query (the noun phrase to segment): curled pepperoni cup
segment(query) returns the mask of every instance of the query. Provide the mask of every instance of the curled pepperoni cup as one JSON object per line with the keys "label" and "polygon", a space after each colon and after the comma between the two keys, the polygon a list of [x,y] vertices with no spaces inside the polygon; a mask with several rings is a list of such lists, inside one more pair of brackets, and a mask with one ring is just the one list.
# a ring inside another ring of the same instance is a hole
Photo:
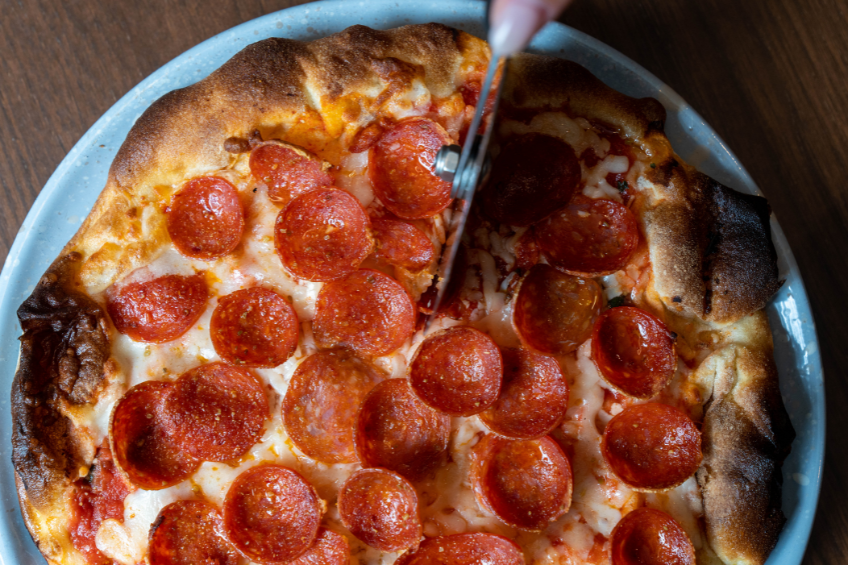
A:
{"label": "curled pepperoni cup", "polygon": [[471,327],[454,327],[432,335],[423,342],[410,366],[409,378],[413,391],[425,403],[431,407],[453,415],[468,416],[479,413],[495,402],[500,391],[503,369],[500,350],[489,336]]}
{"label": "curled pepperoni cup", "polygon": [[299,148],[279,143],[268,143],[256,147],[251,153],[249,163],[251,173],[256,180],[263,182],[268,186],[269,197],[276,202],[286,202],[312,190],[333,184],[333,180],[327,171],[330,165],[325,165],[320,159]]}
{"label": "curled pepperoni cup", "polygon": [[320,528],[317,537],[312,545],[305,553],[296,559],[286,565],[349,565],[350,561],[350,549],[348,541],[344,536],[325,528]]}
{"label": "curled pepperoni cup", "polygon": [[315,315],[312,328],[316,343],[321,349],[338,346],[347,347],[366,356],[378,356],[387,354],[399,348],[413,334],[416,312],[414,303],[402,286],[390,277],[374,270],[363,269],[353,273],[344,279],[324,285],[317,298]]}
{"label": "curled pepperoni cup", "polygon": [[682,527],[669,515],[661,511],[644,507],[630,512],[620,521],[611,534],[611,565],[695,565],[696,561],[694,547]]}
{"label": "curled pepperoni cup", "polygon": [[567,382],[556,359],[524,349],[503,349],[504,378],[500,395],[495,403],[480,415],[481,420],[492,431],[503,436],[519,439],[531,439],[543,437],[553,430],[562,420],[567,409],[569,390]]}
{"label": "curled pepperoni cup", "polygon": [[112,449],[116,462],[133,485],[148,490],[159,490],[176,484],[191,476],[202,462],[181,449],[173,429],[165,416],[163,407],[166,399],[173,391],[174,384],[157,381],[146,381],[130,389],[116,405],[112,414],[110,429]]}
{"label": "curled pepperoni cup", "polygon": [[513,137],[502,149],[494,163],[488,180],[481,193],[483,214],[501,223],[517,226],[530,226],[568,203],[581,181],[581,168],[576,155],[570,145],[558,138],[536,133]]}
{"label": "curled pepperoni cup", "polygon": [[573,481],[570,462],[559,446],[549,437],[533,440],[513,440],[487,435],[473,448],[472,482],[479,501],[506,524],[523,530],[540,531],[568,511],[571,503]]}
{"label": "curled pepperoni cup", "polygon": [[338,280],[355,271],[373,249],[373,241],[370,232],[370,223],[367,215],[357,200],[346,192],[336,188],[320,188],[302,195],[290,202],[278,215],[275,225],[275,244],[278,254],[286,268],[298,278],[314,281],[327,281]]}
{"label": "curled pepperoni cup", "polygon": [[483,563],[490,565],[524,565],[525,561],[520,547],[510,540],[498,535],[486,533],[466,533],[446,536],[440,536],[424,540],[415,551],[405,553],[396,561],[395,565],[479,565]]}
{"label": "curled pepperoni cup", "polygon": [[384,132],[380,139],[371,149],[369,168],[370,177],[376,195],[387,209],[402,219],[421,219],[431,217],[445,209],[451,202],[451,185],[435,175],[435,156],[443,145],[451,145],[452,141],[442,126],[426,118],[412,117],[397,122]]}
{"label": "curled pepperoni cup", "polygon": [[384,260],[388,263],[402,267],[412,271],[418,271],[428,266],[433,260],[435,256],[435,250],[432,242],[423,232],[411,224],[402,221],[378,218],[371,220],[372,232],[375,239],[375,256]]}
{"label": "curled pepperoni cup", "polygon": [[450,432],[450,417],[428,407],[415,396],[406,379],[390,379],[378,384],[368,395],[362,403],[359,411],[355,441],[356,450],[364,467],[383,467],[398,473],[411,481],[424,477],[433,468],[443,462],[447,449]]}
{"label": "curled pepperoni cup", "polygon": [[601,308],[601,290],[598,284],[590,279],[583,279],[562,273],[545,264],[538,264],[532,268],[521,283],[513,315],[513,323],[523,344],[542,353],[555,354],[566,354],[572,352],[591,335],[594,320]]}
{"label": "curled pepperoni cup", "polygon": [[184,500],[172,503],[161,510],[150,529],[148,556],[151,565],[195,565],[199,564],[238,565],[240,561],[240,556],[225,538],[221,537],[222,521],[216,508],[208,503],[196,500],[190,501]]}
{"label": "curled pepperoni cup", "polygon": [[610,200],[592,199],[577,194],[568,205],[534,226],[533,230],[536,241],[550,263],[559,269],[574,275],[591,277],[610,274],[624,268],[639,242],[638,224],[634,215],[626,206]]}
{"label": "curled pepperoni cup", "polygon": [[702,461],[701,434],[693,421],[680,409],[659,403],[647,403],[628,407],[611,419],[604,432],[602,442],[602,453],[613,472],[625,483],[633,489],[645,491],[665,490],[678,486],[695,473]]}
{"label": "curled pepperoni cup", "polygon": [[612,386],[630,396],[641,399],[652,398],[668,385],[675,373],[676,363],[673,340],[665,325],[659,319],[645,311],[634,307],[616,307],[606,311],[596,320],[593,332],[592,351],[595,362],[603,378]]}
{"label": "curled pepperoni cup", "polygon": [[386,376],[383,372],[345,349],[334,349],[313,354],[299,365],[293,375],[282,404],[282,413],[284,425],[291,440],[308,457],[326,463],[351,463],[357,460],[354,445],[354,434],[359,406],[367,394]]}
{"label": "curled pepperoni cup", "polygon": [[296,471],[280,465],[261,465],[247,470],[237,477],[227,492],[223,507],[224,530],[228,539],[245,557],[260,563],[288,562],[304,554],[312,545],[317,536],[323,510],[323,505],[313,487]]}
{"label": "curled pepperoni cup", "polygon": [[213,461],[228,461],[244,455],[261,437],[265,420],[269,417],[269,404],[263,385],[249,370],[229,366],[222,363],[214,363],[197,367],[181,375],[165,403],[168,420],[183,450],[202,460]]}
{"label": "curled pepperoni cup", "polygon": [[393,552],[409,548],[418,542],[423,532],[419,516],[417,495],[414,488],[400,475],[384,469],[360,469],[351,475],[339,490],[338,509],[342,522],[356,537],[370,546],[385,552]]}
{"label": "curled pepperoni cup", "polygon": [[220,298],[211,318],[210,334],[214,348],[225,362],[235,365],[268,368],[278,366],[287,360],[298,346],[299,321],[293,308],[286,299],[271,290],[260,288],[251,288],[237,291]]}
{"label": "curled pepperoni cup", "polygon": [[117,290],[107,292],[107,310],[116,330],[136,341],[154,343],[162,343],[171,341],[183,335],[199,318],[205,309],[208,298],[208,288],[202,275],[185,276],[175,275],[166,275],[149,281],[129,283]]}
{"label": "curled pepperoni cup", "polygon": [[182,255],[192,258],[204,260],[213,260],[224,256],[233,251],[240,242],[244,226],[244,209],[237,190],[231,183],[221,178],[209,176],[196,178],[187,182],[172,198],[166,214],[167,229],[173,243]]}

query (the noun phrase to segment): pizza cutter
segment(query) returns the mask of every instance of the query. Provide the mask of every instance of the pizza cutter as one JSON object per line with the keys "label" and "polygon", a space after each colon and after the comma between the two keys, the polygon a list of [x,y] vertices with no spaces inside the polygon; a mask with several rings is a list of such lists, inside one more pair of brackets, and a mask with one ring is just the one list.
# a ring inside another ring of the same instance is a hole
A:
{"label": "pizza cutter", "polygon": [[[437,295],[424,329],[425,334],[436,317],[448,286],[461,240],[476,190],[488,171],[487,151],[494,126],[494,118],[496,114],[507,66],[506,57],[493,57],[489,63],[475,111],[465,142],[462,147],[455,145],[443,146],[437,154],[435,161],[435,172],[443,181],[452,182],[453,212],[447,231],[448,235],[438,267],[436,275]],[[494,94],[491,109],[491,118],[486,122],[482,117],[493,90]],[[500,66],[502,70],[500,80],[495,84],[495,77]]]}

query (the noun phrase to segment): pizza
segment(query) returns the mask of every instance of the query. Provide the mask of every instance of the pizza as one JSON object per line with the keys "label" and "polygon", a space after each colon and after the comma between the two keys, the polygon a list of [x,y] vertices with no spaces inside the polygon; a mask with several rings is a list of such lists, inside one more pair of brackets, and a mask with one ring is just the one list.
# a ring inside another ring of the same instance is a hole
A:
{"label": "pizza", "polygon": [[511,59],[495,121],[491,168],[478,192],[443,308],[426,334],[423,321],[433,311],[437,266],[455,210],[448,184],[433,174],[434,156],[443,145],[464,142],[490,55],[485,42],[438,23],[377,31],[360,26],[308,43],[273,37],[247,47],[207,78],[159,99],[139,118],[113,161],[105,188],[84,223],[20,308],[21,354],[12,390],[13,456],[22,515],[49,564],[390,564],[763,564],[782,530],[781,467],[795,435],[780,396],[770,328],[762,308],[780,286],[766,200],[725,187],[680,160],[663,132],[665,110],[655,99],[634,99],[612,90],[574,62],[525,53]]}

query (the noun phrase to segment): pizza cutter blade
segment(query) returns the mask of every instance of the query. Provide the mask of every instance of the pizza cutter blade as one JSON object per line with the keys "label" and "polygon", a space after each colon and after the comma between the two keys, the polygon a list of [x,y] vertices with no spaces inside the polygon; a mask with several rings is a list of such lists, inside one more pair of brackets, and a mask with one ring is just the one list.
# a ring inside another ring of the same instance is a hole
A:
{"label": "pizza cutter blade", "polygon": [[[494,126],[494,118],[496,114],[507,65],[505,56],[490,60],[472,121],[464,144],[461,148],[457,145],[443,146],[437,155],[435,163],[436,174],[445,181],[452,182],[453,211],[447,231],[446,240],[435,277],[437,292],[432,311],[425,324],[424,331],[425,335],[437,317],[448,286],[474,196],[480,182],[485,176],[487,151]],[[489,121],[484,121],[483,115],[493,90],[494,94]],[[495,83],[498,68],[502,68],[500,80]]]}

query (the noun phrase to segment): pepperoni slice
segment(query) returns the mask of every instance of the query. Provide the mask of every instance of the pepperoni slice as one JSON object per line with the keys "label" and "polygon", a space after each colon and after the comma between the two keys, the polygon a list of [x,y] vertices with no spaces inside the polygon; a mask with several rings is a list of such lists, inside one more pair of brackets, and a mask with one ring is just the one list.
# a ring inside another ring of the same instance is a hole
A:
{"label": "pepperoni slice", "polygon": [[598,315],[601,305],[601,290],[598,284],[590,279],[583,279],[562,273],[545,264],[538,264],[532,268],[521,284],[513,316],[513,323],[522,343],[538,351],[550,354],[566,354],[572,352],[591,335],[594,318]]}
{"label": "pepperoni slice", "polygon": [[269,404],[263,385],[249,370],[229,366],[222,363],[211,363],[194,368],[181,375],[175,384],[174,392],[167,398],[165,405],[171,425],[175,429],[183,449],[195,457],[209,461],[228,461],[241,456],[261,438],[264,424],[269,415]]}
{"label": "pepperoni slice", "polygon": [[533,227],[535,239],[551,265],[571,274],[592,277],[610,274],[624,268],[639,242],[639,231],[635,216],[625,205],[609,200],[588,198],[578,193],[569,204]]}
{"label": "pepperoni slice", "polygon": [[317,538],[311,547],[302,555],[298,558],[288,563],[287,565],[349,565],[350,561],[350,548],[347,539],[342,535],[322,527],[319,529]]}
{"label": "pepperoni slice", "polygon": [[195,565],[200,564],[237,565],[241,562],[237,551],[220,535],[222,520],[216,508],[210,504],[199,500],[182,500],[170,504],[161,510],[150,530],[148,556],[151,565]]}
{"label": "pepperoni slice", "polygon": [[694,548],[689,538],[677,521],[664,512],[654,509],[643,507],[629,512],[616,526],[611,535],[611,565],[695,565],[696,561]]}
{"label": "pepperoni slice", "polygon": [[602,453],[613,472],[625,483],[633,489],[650,491],[670,489],[681,484],[696,472],[702,461],[701,434],[694,422],[681,410],[675,407],[656,403],[648,403],[628,407],[611,419],[605,429],[602,442]]}
{"label": "pepperoni slice", "polygon": [[408,479],[413,481],[423,477],[434,467],[443,461],[447,449],[450,432],[450,417],[428,407],[415,396],[406,379],[390,379],[378,384],[362,402],[359,413],[355,443],[357,452],[364,467],[383,467],[396,472]]}
{"label": "pepperoni slice", "polygon": [[282,405],[283,420],[287,433],[295,445],[310,458],[326,463],[351,463],[357,460],[354,445],[354,434],[359,405],[371,389],[386,377],[383,372],[343,348],[315,353],[299,365],[293,375]]}
{"label": "pepperoni slice", "polygon": [[581,181],[581,168],[574,150],[566,143],[558,138],[538,133],[529,133],[512,138],[503,148],[495,161],[488,181],[482,190],[481,197],[484,214],[499,222],[515,226],[528,226],[542,219],[568,203]]}
{"label": "pepperoni slice", "polygon": [[487,410],[480,415],[482,421],[489,429],[502,436],[519,439],[531,439],[543,437],[552,431],[561,421],[567,411],[569,390],[567,382],[556,359],[524,349],[507,349],[503,351],[504,375],[501,393],[496,402]]}
{"label": "pepperoni slice", "polygon": [[420,230],[407,222],[388,219],[371,219],[372,231],[375,241],[375,256],[389,263],[414,271],[422,270],[433,261],[435,254],[434,246],[428,237]]}
{"label": "pepperoni slice", "polygon": [[183,335],[199,318],[205,309],[208,298],[208,288],[202,275],[195,275],[187,277],[178,275],[167,275],[149,281],[129,283],[120,288],[117,292],[107,292],[107,310],[117,331],[128,336],[135,341],[154,343],[162,343],[171,341]]}
{"label": "pepperoni slice", "polygon": [[314,281],[329,281],[341,279],[357,269],[359,265],[372,251],[374,246],[370,231],[370,223],[367,215],[357,200],[346,192],[336,188],[321,188],[297,197],[278,215],[275,225],[275,245],[282,262],[290,272],[299,278]]}
{"label": "pepperoni slice", "polygon": [[602,376],[611,386],[631,396],[642,399],[652,398],[668,385],[675,373],[676,363],[673,340],[664,323],[650,313],[635,307],[624,306],[610,309],[599,316],[594,325],[592,347],[594,360]]}
{"label": "pepperoni slice", "polygon": [[520,547],[509,539],[498,535],[486,533],[464,533],[446,536],[441,536],[424,540],[418,548],[412,552],[405,553],[396,561],[395,565],[479,565],[483,563],[487,565],[524,565],[525,561]]}
{"label": "pepperoni slice", "polygon": [[324,348],[341,346],[350,348],[366,356],[378,356],[387,354],[399,348],[413,333],[416,314],[415,306],[410,297],[400,284],[386,275],[370,269],[362,269],[351,274],[343,280],[325,284],[317,297],[315,315],[312,328],[317,346]]}
{"label": "pepperoni slice", "polygon": [[394,552],[411,547],[419,541],[422,531],[418,508],[418,497],[412,485],[399,475],[384,469],[360,469],[350,476],[339,491],[338,508],[342,522],[356,537],[370,546],[385,552]]}
{"label": "pepperoni slice", "polygon": [[487,435],[473,448],[472,481],[477,495],[482,504],[507,524],[523,530],[539,531],[568,511],[571,501],[573,481],[570,462],[559,446],[549,437],[533,440],[513,440]]}
{"label": "pepperoni slice", "polygon": [[249,559],[262,563],[286,562],[302,555],[311,547],[317,536],[324,506],[313,487],[296,471],[280,465],[261,465],[249,469],[238,476],[227,491],[223,508],[224,531],[230,542]]}
{"label": "pepperoni slice", "polygon": [[381,138],[371,149],[369,171],[372,184],[376,195],[387,209],[402,219],[421,219],[431,217],[445,209],[451,203],[451,185],[435,175],[435,157],[443,145],[451,145],[452,141],[442,126],[426,118],[412,117],[397,122],[384,132]]}
{"label": "pepperoni slice", "polygon": [[332,185],[334,180],[326,171],[324,164],[321,160],[302,149],[277,143],[268,143],[256,147],[251,153],[249,163],[250,169],[254,178],[263,182],[268,186],[268,194],[271,199],[278,202],[286,202],[312,190]]}
{"label": "pepperoni slice", "polygon": [[148,490],[159,490],[176,484],[189,477],[199,466],[201,461],[182,450],[168,422],[163,409],[165,401],[175,387],[173,383],[146,381],[130,389],[115,406],[112,416],[110,430],[115,460],[133,485]]}
{"label": "pepperoni slice", "polygon": [[211,318],[210,335],[215,350],[227,363],[249,367],[274,368],[286,361],[298,347],[299,321],[293,308],[286,299],[273,291],[261,288],[251,288],[237,291],[220,298]]}
{"label": "pepperoni slice", "polygon": [[238,191],[229,181],[216,177],[208,176],[191,179],[172,197],[166,213],[167,230],[175,247],[182,255],[192,258],[204,260],[213,260],[224,256],[233,251],[239,243],[244,229],[244,210]]}
{"label": "pepperoni slice", "polygon": [[469,416],[483,411],[497,400],[501,387],[503,368],[500,350],[489,336],[471,327],[453,327],[432,335],[423,342],[410,366],[409,379],[413,390],[420,399],[433,408],[456,416]]}

